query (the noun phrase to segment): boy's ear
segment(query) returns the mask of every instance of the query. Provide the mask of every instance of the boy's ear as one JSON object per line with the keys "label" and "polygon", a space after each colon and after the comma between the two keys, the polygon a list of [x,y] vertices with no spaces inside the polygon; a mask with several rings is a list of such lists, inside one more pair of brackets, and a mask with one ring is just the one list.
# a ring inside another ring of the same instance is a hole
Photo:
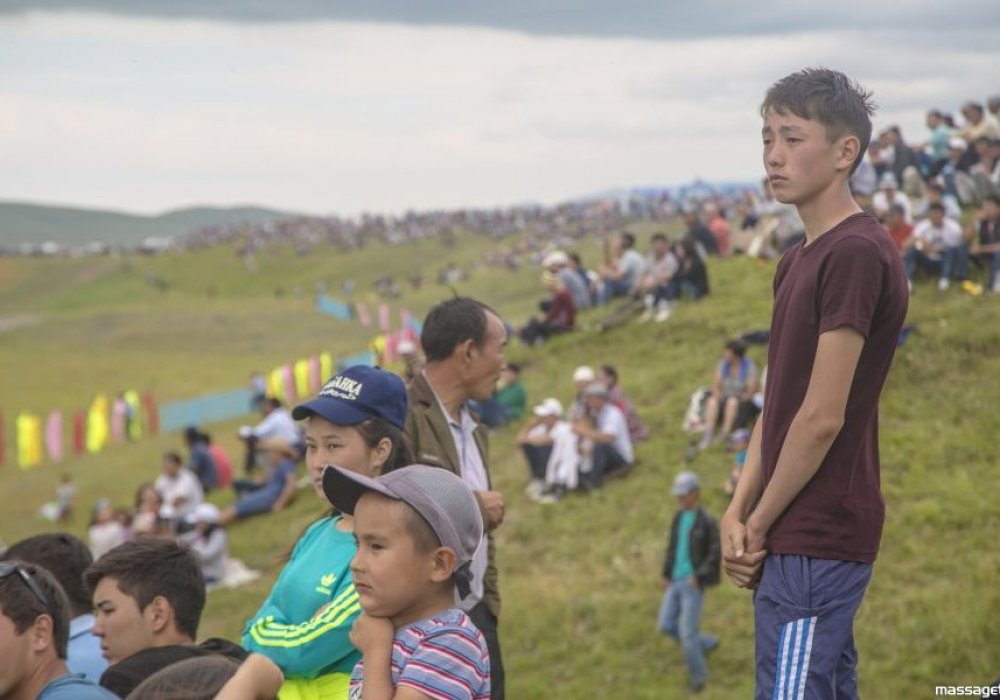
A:
{"label": "boy's ear", "polygon": [[174,616],[174,612],[171,604],[164,596],[156,596],[149,604],[145,610],[144,615],[149,622],[152,633],[159,633],[165,630],[168,626],[173,624]]}
{"label": "boy's ear", "polygon": [[438,547],[432,554],[431,580],[436,583],[449,580],[455,571],[457,559],[453,550],[447,547]]}
{"label": "boy's ear", "polygon": [[860,140],[856,135],[848,134],[840,138],[838,146],[839,151],[838,156],[838,168],[850,170],[858,156],[860,149]]}

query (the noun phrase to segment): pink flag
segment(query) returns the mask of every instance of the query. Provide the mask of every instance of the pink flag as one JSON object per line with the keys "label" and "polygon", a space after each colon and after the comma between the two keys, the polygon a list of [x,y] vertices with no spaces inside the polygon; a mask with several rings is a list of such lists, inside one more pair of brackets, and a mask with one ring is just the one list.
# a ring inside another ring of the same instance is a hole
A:
{"label": "pink flag", "polygon": [[118,443],[124,439],[125,427],[126,404],[122,398],[117,398],[112,405],[110,426],[111,430],[111,438],[113,442]]}
{"label": "pink flag", "polygon": [[297,401],[296,388],[294,369],[292,364],[286,364],[281,368],[283,377],[286,403],[290,407],[294,405]]}
{"label": "pink flag", "polygon": [[60,462],[63,457],[62,430],[62,413],[58,410],[53,410],[48,417],[45,424],[44,433],[44,439],[46,448],[49,458],[52,462]]}
{"label": "pink flag", "polygon": [[388,333],[391,325],[390,320],[390,310],[387,304],[382,303],[379,306],[378,312],[379,316],[379,326],[382,331]]}
{"label": "pink flag", "polygon": [[319,356],[314,356],[309,359],[309,383],[310,393],[314,395],[319,393],[323,383],[324,379],[321,372],[321,362]]}

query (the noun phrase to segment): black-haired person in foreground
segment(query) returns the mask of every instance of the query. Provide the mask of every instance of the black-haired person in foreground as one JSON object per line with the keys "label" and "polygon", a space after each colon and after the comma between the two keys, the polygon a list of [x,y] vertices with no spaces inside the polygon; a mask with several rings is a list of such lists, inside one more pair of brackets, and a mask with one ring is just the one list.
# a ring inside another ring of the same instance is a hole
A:
{"label": "black-haired person in foreground", "polygon": [[56,578],[66,594],[69,604],[70,623],[66,662],[71,672],[80,675],[96,683],[108,665],[102,656],[99,640],[90,633],[94,620],[90,595],[83,581],[83,573],[93,562],[93,558],[86,544],[76,537],[67,533],[44,533],[27,538],[12,545],[1,557],[5,560],[20,560],[44,567]]}
{"label": "black-haired person in foreground", "polygon": [[0,562],[0,699],[9,700],[114,700],[115,696],[91,681],[70,672],[66,664],[70,620],[69,603],[64,592],[52,574],[40,566],[16,560]]}
{"label": "black-haired person in foreground", "polygon": [[210,639],[195,645],[197,630],[206,599],[205,583],[198,560],[188,549],[172,541],[157,539],[141,539],[118,546],[99,559],[85,572],[85,581],[92,592],[95,620],[92,632],[100,638],[102,653],[110,665],[101,678],[100,684],[124,698],[143,680],[160,669],[185,659],[216,653],[242,660],[247,654],[242,648],[222,639]]}

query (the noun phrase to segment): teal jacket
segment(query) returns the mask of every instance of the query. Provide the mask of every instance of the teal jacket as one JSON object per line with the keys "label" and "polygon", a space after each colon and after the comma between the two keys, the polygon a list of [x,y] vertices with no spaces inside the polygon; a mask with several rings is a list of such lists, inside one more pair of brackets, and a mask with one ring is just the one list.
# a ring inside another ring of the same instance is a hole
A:
{"label": "teal jacket", "polygon": [[249,651],[265,655],[279,666],[287,678],[312,678],[331,673],[350,673],[361,656],[349,641],[349,633],[361,609],[348,567],[357,550],[353,535],[337,529],[338,516],[323,518],[309,527],[296,544],[289,561],[281,572],[269,595],[253,619],[247,622],[241,643]]}

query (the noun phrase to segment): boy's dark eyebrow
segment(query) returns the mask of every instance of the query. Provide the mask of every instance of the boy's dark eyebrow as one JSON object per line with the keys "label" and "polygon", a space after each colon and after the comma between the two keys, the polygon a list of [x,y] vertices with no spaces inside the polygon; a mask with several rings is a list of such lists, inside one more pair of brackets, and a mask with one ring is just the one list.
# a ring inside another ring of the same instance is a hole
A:
{"label": "boy's dark eyebrow", "polygon": [[[802,133],[802,129],[800,127],[793,125],[783,125],[778,128],[779,134],[786,135],[790,133]],[[762,134],[765,135],[772,133],[773,131],[771,127],[766,125],[762,129]]]}

